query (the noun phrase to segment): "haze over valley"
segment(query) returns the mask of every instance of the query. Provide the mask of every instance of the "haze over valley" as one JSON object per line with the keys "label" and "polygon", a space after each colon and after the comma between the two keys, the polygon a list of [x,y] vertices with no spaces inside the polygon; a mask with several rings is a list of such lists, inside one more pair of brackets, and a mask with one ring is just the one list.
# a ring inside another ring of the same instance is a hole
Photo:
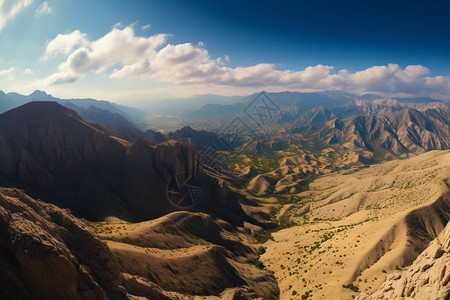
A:
{"label": "haze over valley", "polygon": [[81,1],[0,0],[0,197],[0,299],[302,299],[450,299],[450,80],[448,3],[416,1],[406,3],[382,1],[377,3],[282,1],[217,2],[201,1],[112,1],[108,3]]}

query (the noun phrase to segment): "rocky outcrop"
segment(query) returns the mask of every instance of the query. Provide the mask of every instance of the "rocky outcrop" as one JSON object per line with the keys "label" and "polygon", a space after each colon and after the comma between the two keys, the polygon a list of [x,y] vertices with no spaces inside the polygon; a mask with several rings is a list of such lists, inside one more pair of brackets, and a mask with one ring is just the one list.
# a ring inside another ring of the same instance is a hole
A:
{"label": "rocky outcrop", "polygon": [[167,138],[179,141],[196,144],[200,150],[208,146],[208,143],[215,142],[215,146],[219,149],[226,149],[225,145],[218,143],[219,141],[217,136],[215,133],[203,130],[195,130],[189,126],[186,126],[182,128],[167,134]]}
{"label": "rocky outcrop", "polygon": [[[212,299],[236,299],[255,299],[257,294],[277,295],[275,279],[265,271],[254,268],[253,272],[248,272],[249,265],[230,259],[239,253],[253,259],[255,255],[252,249],[239,242],[237,238],[222,236],[222,226],[231,230],[232,226],[223,221],[214,221],[212,217],[200,213],[178,212],[154,221],[149,221],[150,227],[140,223],[131,226],[130,233],[125,239],[127,243],[115,242],[114,238],[106,237],[109,247],[95,235],[86,223],[71,215],[69,211],[30,197],[20,190],[9,188],[0,188],[0,299],[184,299],[194,299],[190,294],[217,294]],[[134,228],[145,228],[142,232],[133,235]],[[164,249],[177,245],[183,245],[180,249]],[[256,293],[248,287],[260,288]],[[150,243],[151,248],[144,248],[146,242]],[[227,250],[223,246],[233,250],[233,254]],[[208,244],[207,239],[217,244]],[[162,255],[174,251],[173,255]],[[146,249],[141,254],[138,249]],[[124,223],[118,226],[125,228]]]}
{"label": "rocky outcrop", "polygon": [[2,299],[106,299],[107,295],[115,295],[120,298],[126,297],[126,290],[121,287],[121,282],[119,265],[112,259],[110,251],[106,245],[98,239],[84,223],[70,215],[68,211],[60,209],[53,205],[34,200],[19,190],[0,188],[0,294]]}
{"label": "rocky outcrop", "polygon": [[[109,246],[99,239],[85,221],[75,218],[69,211],[30,197],[20,190],[0,187],[0,299],[118,299],[150,299],[155,300],[194,299],[193,294],[215,295],[210,299],[255,299],[260,294],[276,295],[277,291],[275,279],[265,271],[257,269],[247,264],[230,259],[242,253],[240,260],[254,259],[255,255],[253,250],[231,236],[225,238],[224,227],[232,230],[232,226],[224,221],[215,221],[211,216],[199,213],[179,212],[150,222],[150,227],[140,223],[125,225],[130,227],[130,235],[123,236],[127,243],[115,242],[114,238],[106,237]],[[178,245],[184,246],[179,249],[163,249]],[[144,228],[133,236],[135,228]],[[150,248],[143,248],[148,241]],[[249,267],[254,268],[253,272],[247,271]],[[138,249],[146,249],[141,254]],[[117,226],[125,228],[124,223]],[[251,287],[260,289],[255,292]],[[229,252],[226,247],[234,252]],[[175,252],[166,256],[171,251]]]}
{"label": "rocky outcrop", "polygon": [[434,241],[432,241],[426,250],[422,252],[408,269],[400,273],[393,273],[388,275],[386,280],[374,294],[370,295],[362,294],[358,296],[358,300],[381,299],[403,299],[407,298],[420,299],[449,299],[450,295],[450,222]]}
{"label": "rocky outcrop", "polygon": [[54,102],[32,102],[0,115],[0,185],[23,188],[29,193],[62,207],[69,208],[78,216],[93,220],[102,220],[107,216],[114,216],[131,221],[140,221],[156,218],[179,209],[168,200],[166,187],[170,180],[177,174],[181,173],[198,176],[201,183],[202,192],[200,202],[193,209],[216,213],[220,216],[239,222],[243,219],[252,222],[242,209],[238,201],[224,183],[202,172],[202,165],[199,158],[199,152],[195,146],[173,141],[154,145],[143,139],[137,139],[132,143],[110,136],[111,132],[100,126],[83,120],[77,113]]}
{"label": "rocky outcrop", "polygon": [[[69,300],[84,299],[150,299],[154,300],[193,299],[194,297],[164,290],[157,284],[137,275],[129,275],[130,269],[124,268],[107,245],[96,236],[85,222],[71,215],[69,211],[30,197],[20,190],[9,188],[0,188],[0,299],[65,299]],[[228,299],[231,289],[225,289],[223,298]],[[237,295],[247,287],[234,289]],[[151,268],[155,273],[157,266],[151,264]],[[254,299],[252,295],[240,299]],[[217,259],[226,260],[224,256]],[[227,288],[231,286],[224,284]]]}

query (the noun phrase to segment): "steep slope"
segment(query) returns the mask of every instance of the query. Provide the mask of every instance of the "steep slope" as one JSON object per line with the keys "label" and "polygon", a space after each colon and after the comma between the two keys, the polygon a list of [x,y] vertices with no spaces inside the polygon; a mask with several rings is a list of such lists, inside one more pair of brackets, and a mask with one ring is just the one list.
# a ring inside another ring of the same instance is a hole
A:
{"label": "steep slope", "polygon": [[91,105],[87,108],[78,107],[74,104],[72,108],[68,104],[72,102],[67,101],[64,105],[69,108],[73,109],[85,120],[93,122],[100,123],[106,126],[117,129],[135,129],[135,125],[128,120],[120,114],[116,112],[112,112],[108,110],[99,108],[95,105]]}
{"label": "steep slope", "polygon": [[257,257],[254,249],[248,245],[237,235],[234,227],[228,223],[214,218],[204,213],[180,212],[175,212],[154,220],[138,223],[129,223],[118,220],[109,220],[105,223],[96,223],[92,225],[100,238],[104,239],[112,251],[118,258],[122,267],[127,273],[144,278],[157,284],[166,290],[174,291],[186,294],[205,295],[220,295],[226,288],[247,286],[252,290],[254,295],[267,299],[276,299],[278,291],[275,279],[267,271],[256,268],[253,263]]}
{"label": "steep slope", "polygon": [[422,153],[426,151],[447,149],[450,148],[450,115],[447,109],[436,108],[423,111],[419,111],[415,109],[407,108],[402,110],[389,113],[385,115],[363,115],[355,116],[344,119],[336,119],[308,128],[294,128],[293,133],[299,132],[314,139],[317,147],[322,147],[328,144],[337,145],[342,145],[349,149],[356,150],[360,149],[369,150],[375,153],[377,157],[399,156],[404,157],[411,153]]}
{"label": "steep slope", "polygon": [[[410,265],[427,246],[444,228],[450,219],[450,151],[432,151],[406,160],[395,160],[360,169],[343,170],[319,177],[309,184],[309,190],[295,195],[296,201],[292,201],[281,209],[278,218],[297,225],[272,234],[274,240],[263,244],[267,248],[262,260],[269,270],[274,271],[280,286],[281,299],[299,299],[308,292],[308,299],[348,299],[360,292],[372,293],[382,284],[387,273]],[[298,296],[293,297],[293,289]]]}
{"label": "steep slope", "polygon": [[17,106],[13,99],[12,99],[2,91],[0,91],[0,113],[2,113],[11,109]]}
{"label": "steep slope", "polygon": [[[137,251],[135,246],[124,243],[118,243],[119,247],[108,241],[111,248],[105,243],[97,238],[89,226],[73,216],[68,211],[29,197],[20,190],[8,188],[0,188],[0,299],[66,299],[70,300],[83,299],[111,299],[192,300],[195,288],[202,287],[202,282],[210,279],[200,272],[188,288],[179,284],[192,278],[188,275],[176,279],[175,289],[184,290],[187,294],[166,291],[156,284],[154,278],[148,278],[150,273],[156,277],[167,278],[167,265],[183,270],[185,266],[180,262],[164,256],[151,260],[147,259],[158,249],[154,249],[141,265],[147,266],[146,273],[139,276],[135,263],[127,263]],[[221,282],[222,290],[215,291],[213,287],[207,287],[204,291],[209,299],[254,299],[256,295],[241,278],[241,274],[236,273],[234,282]],[[258,270],[263,282],[254,284],[276,294],[276,283],[268,273]],[[215,260],[209,262],[212,268],[215,261],[224,261],[231,270],[235,270],[223,254],[224,249],[219,246],[211,246],[219,252],[212,256]],[[204,258],[201,252],[191,253],[190,258],[186,253],[191,249],[185,248],[174,251],[170,256],[182,253],[188,257],[188,261]],[[230,276],[220,267],[215,274],[216,278]],[[161,228],[151,238],[164,238],[170,242],[170,237],[160,233]],[[177,234],[176,238],[181,242],[186,235]],[[156,220],[156,224],[164,224],[164,219],[160,222]],[[249,254],[253,251],[243,246]],[[249,264],[245,264],[245,268],[253,268]],[[121,229],[126,226],[119,223]],[[131,237],[135,228],[131,228]],[[178,276],[169,272],[174,278]],[[210,296],[209,291],[216,296]],[[186,225],[181,222],[180,227]],[[99,228],[98,222],[95,229]]]}
{"label": "steep slope", "polygon": [[128,220],[146,220],[158,217],[178,209],[169,202],[166,188],[171,179],[177,174],[182,173],[198,176],[202,191],[199,203],[194,209],[212,212],[239,223],[245,221],[256,222],[242,210],[238,199],[225,183],[203,172],[198,151],[193,147],[177,142],[152,145],[141,138],[131,143],[110,136],[99,127],[83,120],[73,111],[53,102],[32,102],[0,115],[0,182],[5,185],[24,188],[31,193],[61,206],[71,208],[77,215],[93,220],[102,220],[107,216],[113,215]]}
{"label": "steep slope", "polygon": [[434,241],[429,245],[406,270],[400,273],[392,273],[388,275],[386,281],[372,295],[362,294],[357,297],[358,300],[371,299],[406,299],[437,299],[442,300],[449,299],[450,295],[450,285],[448,284],[450,280],[450,222]]}
{"label": "steep slope", "polygon": [[[238,237],[236,225],[243,226],[245,222],[263,226],[265,214],[247,214],[239,202],[243,196],[236,193],[222,180],[203,172],[196,148],[177,142],[152,145],[141,138],[131,143],[109,135],[110,131],[103,126],[85,121],[75,112],[54,102],[31,102],[0,116],[0,180],[2,184],[21,188],[59,206],[73,210],[76,215],[96,221],[112,216],[134,221],[155,219],[144,223],[120,223],[117,228],[120,232],[109,235],[97,230],[102,225],[106,232],[114,233],[108,223],[91,223],[110,248],[95,238],[86,226],[66,210],[35,200],[14,189],[0,189],[0,256],[0,285],[7,297],[58,299],[98,299],[140,296],[150,299],[192,299],[194,293],[206,296],[253,298],[257,295],[270,299],[276,298],[278,291],[275,279],[267,272],[252,265],[257,256],[256,251]],[[165,215],[180,208],[170,202],[167,195],[173,176],[179,173],[196,176],[201,188],[200,202],[191,209],[208,213],[186,211]],[[20,267],[15,269],[14,265],[17,260]],[[36,251],[43,254],[34,257]]]}
{"label": "steep slope", "polygon": [[325,107],[323,106],[319,106],[317,107],[312,109],[305,113],[296,120],[290,125],[294,128],[298,128],[315,125],[331,120],[335,119],[336,117],[334,113]]}
{"label": "steep slope", "polygon": [[94,236],[87,226],[72,216],[66,211],[45,203],[32,199],[19,190],[0,188],[0,288],[1,299],[106,299],[106,295],[126,297],[126,290],[120,287],[121,282],[119,265],[113,260],[108,247]]}
{"label": "steep slope", "polygon": [[[53,102],[31,102],[21,107],[0,115],[0,134],[1,138],[0,149],[1,180],[4,185],[24,187],[28,189],[51,194],[54,202],[63,207],[69,207],[79,214],[91,218],[99,217],[99,211],[103,210],[106,214],[111,213],[113,209],[129,211],[130,207],[111,192],[107,192],[108,181],[111,172],[117,169],[114,160],[118,159],[123,160],[126,149],[118,142],[100,131],[93,128],[73,111]],[[120,186],[120,181],[114,183]],[[97,199],[91,202],[91,198]]]}

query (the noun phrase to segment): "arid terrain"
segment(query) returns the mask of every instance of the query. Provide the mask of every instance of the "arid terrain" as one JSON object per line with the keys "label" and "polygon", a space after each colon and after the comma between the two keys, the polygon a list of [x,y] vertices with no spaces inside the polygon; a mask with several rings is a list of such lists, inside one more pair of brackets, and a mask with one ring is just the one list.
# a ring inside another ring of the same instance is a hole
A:
{"label": "arid terrain", "polygon": [[[64,100],[51,98],[46,101],[32,101],[0,115],[0,204],[4,226],[1,243],[3,295],[9,297],[60,299],[247,299],[370,299],[385,295],[421,295],[430,288],[439,300],[448,296],[446,274],[447,252],[434,256],[437,260],[433,268],[421,267],[421,276],[410,273],[415,264],[422,264],[421,254],[446,226],[450,216],[450,149],[449,135],[450,117],[447,104],[429,101],[423,103],[405,104],[384,99],[370,102],[344,98],[346,108],[313,108],[285,123],[282,113],[269,129],[257,131],[254,136],[224,134],[216,129],[227,123],[226,119],[218,119],[215,126],[198,129],[187,126],[168,132],[120,127],[123,121],[117,112],[112,116],[108,110],[78,109],[82,114],[96,121],[87,121]],[[426,288],[427,269],[444,274],[436,284]],[[284,116],[292,115],[292,102],[286,102]],[[174,202],[170,193],[190,195]],[[410,287],[420,283],[424,290],[413,292]],[[47,263],[52,267],[34,280]],[[185,186],[182,177],[193,181]],[[34,93],[39,96],[49,98],[48,94]]]}
{"label": "arid terrain", "polygon": [[83,1],[75,0],[0,0],[0,300],[410,300],[450,300],[450,1],[260,0],[171,0]]}
{"label": "arid terrain", "polygon": [[389,274],[410,265],[413,261],[443,229],[450,218],[450,191],[449,187],[450,169],[450,151],[433,151],[409,159],[392,161],[360,169],[350,169],[322,176],[310,183],[308,191],[297,194],[297,203],[284,205],[277,217],[286,219],[299,225],[272,233],[273,238],[262,245],[267,249],[261,259],[268,269],[273,271],[279,283],[281,295],[280,299],[300,299],[304,295],[308,295],[312,299],[347,299],[358,295],[359,291],[370,294],[376,290]]}
{"label": "arid terrain", "polygon": [[417,258],[412,265],[408,267],[402,272],[397,272],[388,275],[385,282],[371,296],[364,293],[360,294],[357,299],[402,299],[406,298],[429,299],[444,299],[448,298],[450,287],[447,285],[450,280],[450,275],[448,267],[450,263],[448,254],[450,250],[450,227],[448,224],[443,231],[429,245]]}

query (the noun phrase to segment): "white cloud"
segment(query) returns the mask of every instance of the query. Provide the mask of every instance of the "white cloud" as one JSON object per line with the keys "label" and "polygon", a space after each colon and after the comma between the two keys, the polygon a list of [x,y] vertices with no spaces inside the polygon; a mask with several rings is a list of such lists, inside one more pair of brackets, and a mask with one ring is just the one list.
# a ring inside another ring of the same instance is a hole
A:
{"label": "white cloud", "polygon": [[142,25],[141,30],[146,31],[149,29],[150,29],[151,25],[152,24],[148,24],[143,26]]}
{"label": "white cloud", "polygon": [[302,70],[278,70],[275,64],[263,63],[251,66],[244,66],[233,68],[226,66],[230,58],[211,58],[203,43],[167,44],[168,34],[158,34],[148,37],[136,36],[133,25],[122,28],[119,24],[98,40],[88,41],[85,34],[77,31],[67,35],[59,35],[47,45],[45,57],[51,57],[59,53],[66,55],[66,60],[58,67],[59,71],[48,77],[42,82],[49,85],[75,82],[90,73],[106,75],[113,79],[137,78],[144,80],[148,79],[178,84],[251,88],[302,90],[340,90],[358,93],[372,92],[384,95],[407,94],[411,95],[444,96],[450,94],[450,76],[429,77],[430,70],[424,66],[416,65],[407,66],[403,69],[397,64],[375,66],[356,72],[350,72],[346,70],[334,70],[333,66],[320,65],[310,66]]}
{"label": "white cloud", "polygon": [[15,71],[15,68],[14,67],[10,67],[9,69],[0,70],[0,76],[3,76],[8,75]]}
{"label": "white cloud", "polygon": [[15,68],[14,67],[10,67],[9,69],[0,70],[0,78],[5,78],[9,80],[13,80],[14,78],[13,73],[15,70]]}
{"label": "white cloud", "polygon": [[22,10],[30,5],[33,1],[34,0],[0,0],[0,30],[2,30],[6,25],[8,21],[12,19]]}
{"label": "white cloud", "polygon": [[81,33],[78,29],[69,34],[58,34],[52,41],[48,42],[45,52],[45,54],[43,58],[44,60],[52,58],[60,54],[68,55],[76,46],[85,46],[89,43],[85,35],[87,34]]}
{"label": "white cloud", "polygon": [[[119,26],[115,26],[109,33],[97,40],[90,42],[83,40],[83,45],[72,51],[74,43],[61,43],[57,42],[58,37],[51,41],[48,45],[45,57],[49,54],[54,53],[64,53],[71,52],[66,61],[59,66],[59,72],[52,75],[47,79],[49,84],[54,84],[72,82],[91,72],[96,73],[101,73],[116,65],[125,66],[136,66],[137,63],[145,63],[149,59],[154,57],[157,53],[157,48],[164,44],[167,39],[167,35],[163,34],[159,34],[148,37],[139,37],[135,36],[133,27],[129,26],[119,30]],[[66,36],[61,36],[59,40],[64,39],[65,41]]]}
{"label": "white cloud", "polygon": [[35,16],[39,17],[51,14],[53,11],[53,10],[49,5],[47,1],[44,1],[37,9],[35,12]]}
{"label": "white cloud", "polygon": [[26,68],[23,72],[23,74],[28,75],[33,73],[33,72],[30,68]]}

